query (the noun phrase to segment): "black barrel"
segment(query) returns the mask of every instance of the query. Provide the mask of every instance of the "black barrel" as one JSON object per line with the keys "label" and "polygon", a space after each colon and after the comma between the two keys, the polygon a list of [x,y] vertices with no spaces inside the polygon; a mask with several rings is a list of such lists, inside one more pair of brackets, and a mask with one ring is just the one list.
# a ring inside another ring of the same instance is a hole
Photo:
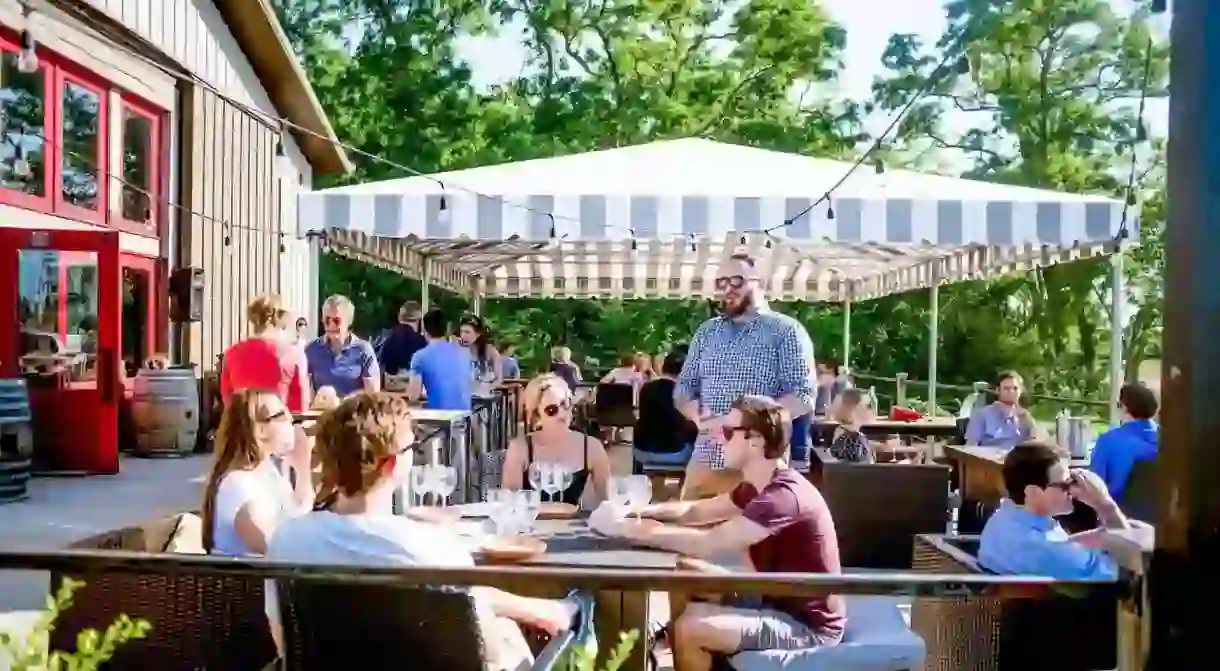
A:
{"label": "black barrel", "polygon": [[30,411],[28,390],[24,379],[0,379],[0,504],[23,500],[28,497],[28,484],[31,472],[33,447],[32,436],[32,419]]}

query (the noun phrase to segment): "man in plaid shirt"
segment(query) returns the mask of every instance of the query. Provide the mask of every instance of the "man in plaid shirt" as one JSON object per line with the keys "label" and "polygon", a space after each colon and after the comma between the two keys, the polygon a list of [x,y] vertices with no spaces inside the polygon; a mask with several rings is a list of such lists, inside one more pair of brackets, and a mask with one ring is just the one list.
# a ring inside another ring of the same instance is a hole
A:
{"label": "man in plaid shirt", "polygon": [[811,412],[816,394],[816,378],[813,345],[805,328],[793,318],[770,310],[766,305],[761,279],[754,259],[747,254],[735,254],[720,266],[715,288],[721,296],[722,314],[704,322],[695,333],[675,391],[677,408],[700,427],[700,434],[686,472],[682,498],[703,498],[729,492],[740,480],[739,474],[724,470],[722,446],[723,434],[734,429],[723,424],[731,403],[744,395],[766,396],[778,400],[794,418]]}

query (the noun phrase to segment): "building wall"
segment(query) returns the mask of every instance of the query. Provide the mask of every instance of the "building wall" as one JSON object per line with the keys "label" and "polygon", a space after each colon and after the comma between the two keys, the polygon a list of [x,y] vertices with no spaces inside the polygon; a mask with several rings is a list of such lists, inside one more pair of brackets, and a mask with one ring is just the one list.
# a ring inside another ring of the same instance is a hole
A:
{"label": "building wall", "polygon": [[[290,308],[315,320],[317,300],[317,249],[297,236],[295,195],[312,184],[312,170],[290,135],[282,136],[285,157],[277,160],[275,146],[281,135],[255,116],[197,85],[182,84],[183,134],[176,149],[180,154],[179,169],[185,172],[180,204],[196,214],[179,213],[185,262],[205,269],[206,299],[203,322],[191,326],[184,356],[208,370],[222,350],[247,332],[243,309],[251,297],[268,292],[280,293]],[[243,105],[278,115],[265,90],[211,0],[87,0],[176,59],[211,86]]]}

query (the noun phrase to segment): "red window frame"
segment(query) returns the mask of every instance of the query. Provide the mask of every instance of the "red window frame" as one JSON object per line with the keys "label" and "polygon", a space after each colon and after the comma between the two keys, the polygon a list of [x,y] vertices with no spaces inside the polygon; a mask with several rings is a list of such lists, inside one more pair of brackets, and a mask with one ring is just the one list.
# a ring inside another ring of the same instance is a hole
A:
{"label": "red window frame", "polygon": [[[44,157],[43,196],[35,196],[0,186],[0,203],[17,206],[26,209],[48,212],[53,211],[53,199],[58,190],[58,144],[54,141],[58,131],[54,126],[53,96],[56,92],[54,70],[45,58],[45,50],[37,49],[40,65],[39,71],[43,76],[43,105],[44,113],[43,126],[44,140],[43,147]],[[0,33],[0,51],[20,55],[20,48],[18,39],[11,36],[6,30]]]}
{"label": "red window frame", "polygon": [[112,181],[111,187],[119,190],[120,197],[118,207],[112,212],[111,225],[118,229],[138,234],[158,236],[166,219],[162,195],[165,191],[163,183],[164,177],[162,149],[165,145],[163,136],[165,115],[162,110],[131,94],[121,91],[119,108],[112,111],[114,123],[120,124],[119,145],[121,151],[125,141],[121,134],[126,132],[124,113],[130,112],[149,120],[150,138],[148,152],[148,165],[149,184],[147,189],[149,201],[149,219],[145,221],[131,220],[124,216],[122,204],[123,189],[126,185],[123,165],[119,164],[119,174]]}
{"label": "red window frame", "polygon": [[[33,196],[0,187],[0,203],[151,237],[161,237],[168,210],[164,196],[167,192],[168,158],[164,153],[168,143],[165,133],[168,126],[166,111],[102,78],[81,65],[39,46],[37,52],[44,81],[44,155],[47,167],[44,176],[44,197]],[[63,87],[69,82],[88,89],[99,95],[98,146],[97,150],[99,189],[97,211],[67,203],[61,189],[63,154]],[[111,173],[111,123],[121,123],[123,110],[130,110],[151,120],[150,163],[150,221],[132,221],[123,217],[121,202],[118,208],[111,208],[111,191],[122,187],[122,166],[118,175]],[[19,34],[0,25],[0,51],[20,54]],[[118,94],[120,105],[111,106],[111,92]]]}
{"label": "red window frame", "polygon": [[[55,97],[53,125],[57,145],[61,155],[56,164],[56,188],[53,192],[55,199],[53,213],[80,221],[105,226],[109,207],[110,176],[109,171],[109,86],[102,80],[56,59],[55,64]],[[67,154],[63,141],[63,94],[68,84],[72,84],[96,94],[99,100],[97,162],[96,166],[98,186],[97,206],[95,210],[75,205],[65,199],[62,192],[62,170]]]}

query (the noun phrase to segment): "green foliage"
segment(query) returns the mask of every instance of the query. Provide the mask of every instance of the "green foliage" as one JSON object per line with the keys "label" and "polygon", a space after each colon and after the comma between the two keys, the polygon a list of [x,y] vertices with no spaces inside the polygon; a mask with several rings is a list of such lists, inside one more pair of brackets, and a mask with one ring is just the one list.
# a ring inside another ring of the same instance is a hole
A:
{"label": "green foliage", "polygon": [[76,652],[50,651],[49,646],[51,633],[60,614],[72,606],[73,594],[85,584],[65,577],[54,597],[48,595],[45,608],[24,641],[17,640],[12,634],[0,632],[0,652],[8,654],[12,671],[97,671],[112,657],[119,646],[129,641],[144,638],[152,628],[145,620],[134,620],[123,614],[102,633],[92,629],[84,630],[78,634]]}
{"label": "green foliage", "polygon": [[[945,5],[948,25],[938,44],[926,45],[913,35],[893,35],[881,61],[887,70],[874,84],[871,100],[855,101],[833,96],[847,36],[818,3],[804,0],[491,0],[276,0],[275,6],[340,137],[360,148],[428,173],[693,135],[814,156],[849,157],[868,139],[861,121],[870,111],[893,113],[927,85],[931,89],[882,148],[887,163],[961,173],[947,158],[966,157],[967,177],[1043,188],[1124,196],[1131,168],[1135,166],[1141,242],[1124,266],[1131,313],[1122,353],[1129,377],[1144,359],[1159,357],[1163,297],[1164,145],[1144,130],[1135,102],[1142,96],[1148,28],[1103,0],[952,0]],[[1109,349],[1109,264],[1090,260],[941,289],[939,380],[966,385],[1008,368],[1019,369],[1037,392],[1069,396],[1104,396]],[[707,312],[699,301],[603,301],[490,300],[484,310],[500,343],[515,345],[527,371],[543,366],[550,345],[562,343],[606,368],[624,351],[658,352],[687,339]],[[929,353],[927,293],[920,292],[856,304],[852,316],[853,367],[881,375],[926,377]],[[399,303],[420,297],[418,283],[332,256],[322,263],[322,293],[345,293],[357,302],[357,330],[372,333],[390,324]],[[516,77],[480,88],[456,50],[460,40],[520,32],[528,66]],[[806,323],[820,357],[842,358],[842,317],[838,305],[776,305]],[[1157,42],[1151,54],[1147,91],[1153,98],[1167,94],[1168,46]],[[356,156],[355,182],[406,176],[391,166]],[[433,290],[433,303],[456,315],[469,307],[464,299]],[[946,52],[960,65],[933,83],[928,77]]]}
{"label": "green foliage", "polygon": [[[639,631],[635,629],[628,632],[620,632],[619,640],[609,655],[605,664],[600,671],[618,671],[626,661],[639,639]],[[565,671],[597,671],[596,665],[597,651],[584,646],[573,649],[570,657],[560,663],[560,670]]]}

